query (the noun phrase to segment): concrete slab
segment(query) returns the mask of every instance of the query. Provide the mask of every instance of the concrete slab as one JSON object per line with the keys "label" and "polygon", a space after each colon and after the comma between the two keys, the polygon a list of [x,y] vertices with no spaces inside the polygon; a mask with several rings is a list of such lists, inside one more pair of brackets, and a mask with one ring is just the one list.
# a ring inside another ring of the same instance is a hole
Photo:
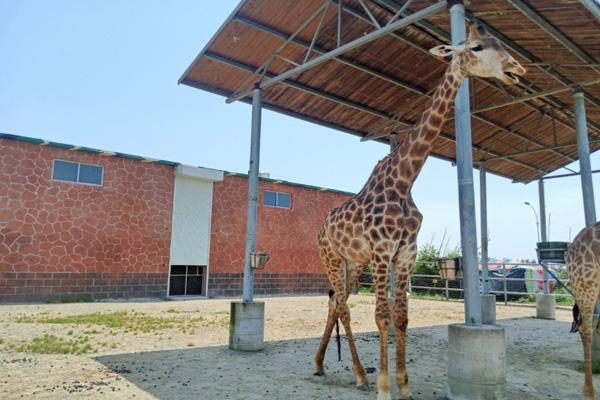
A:
{"label": "concrete slab", "polygon": [[496,296],[493,294],[482,294],[481,297],[482,319],[482,323],[488,325],[494,325],[496,322]]}
{"label": "concrete slab", "polygon": [[536,294],[536,317],[541,319],[545,319],[554,320],[555,316],[556,303],[555,296],[551,294]]}
{"label": "concrete slab", "polygon": [[230,314],[229,348],[233,350],[244,351],[259,351],[263,349],[264,345],[264,302],[248,302],[236,301],[231,303]]}
{"label": "concrete slab", "polygon": [[506,400],[506,355],[505,332],[504,327],[489,325],[473,326],[461,324],[456,324],[448,326],[448,399],[453,400]]}

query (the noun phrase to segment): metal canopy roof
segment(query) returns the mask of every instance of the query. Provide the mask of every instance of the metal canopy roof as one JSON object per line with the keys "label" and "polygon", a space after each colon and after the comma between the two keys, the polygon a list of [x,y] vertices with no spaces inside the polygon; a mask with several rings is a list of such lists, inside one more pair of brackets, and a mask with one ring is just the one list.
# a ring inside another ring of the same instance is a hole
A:
{"label": "metal canopy roof", "polygon": [[[450,42],[449,16],[445,9],[446,3],[433,0],[243,0],[181,77],[180,83],[222,95],[230,101],[250,101],[249,91],[260,78],[263,89],[263,107],[366,138],[387,142],[391,132],[397,132],[400,140],[428,106],[430,94],[439,82],[447,63],[432,56],[427,50],[439,44]],[[600,147],[600,6],[592,0],[479,0],[467,5],[467,17],[480,19],[528,71],[518,86],[507,87],[496,81],[478,78],[472,79],[471,102],[474,163],[485,161],[488,171],[522,182],[535,180],[577,159],[577,150],[572,95],[576,89],[584,92],[591,152]],[[452,112],[434,146],[432,155],[455,161],[454,125]]]}

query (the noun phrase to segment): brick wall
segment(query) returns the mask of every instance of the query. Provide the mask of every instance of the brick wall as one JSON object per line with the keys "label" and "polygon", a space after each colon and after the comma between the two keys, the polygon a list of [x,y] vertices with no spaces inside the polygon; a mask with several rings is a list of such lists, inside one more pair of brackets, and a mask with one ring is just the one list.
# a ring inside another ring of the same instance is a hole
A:
{"label": "brick wall", "polygon": [[[51,298],[78,297],[153,297],[166,295],[172,211],[174,176],[173,167],[87,152],[76,151],[4,139],[0,139],[0,301],[45,300]],[[104,183],[103,187],[51,181],[52,163],[56,159],[104,165]]]}
{"label": "brick wall", "polygon": [[[255,293],[260,294],[291,293],[324,293],[330,288],[318,255],[317,244],[317,233],[328,211],[348,199],[348,195],[264,181],[260,181],[257,235],[257,250],[269,252],[271,258],[264,271],[257,271],[255,275]],[[208,296],[236,296],[241,294],[244,249],[245,241],[248,180],[244,177],[226,175],[225,180],[214,184],[208,291]],[[285,209],[263,206],[263,190],[269,190],[291,193],[292,209]]]}

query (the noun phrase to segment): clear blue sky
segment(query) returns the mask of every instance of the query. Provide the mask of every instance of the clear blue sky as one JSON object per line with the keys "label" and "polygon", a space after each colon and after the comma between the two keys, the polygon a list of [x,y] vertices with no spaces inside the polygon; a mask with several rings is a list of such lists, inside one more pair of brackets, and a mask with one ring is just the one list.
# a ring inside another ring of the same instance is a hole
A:
{"label": "clear blue sky", "polygon": [[[248,169],[250,107],[244,104],[226,105],[222,97],[177,84],[177,80],[235,6],[238,0],[203,1],[121,0],[64,1],[0,0],[0,131],[63,142],[172,160],[188,164],[242,172]],[[388,152],[386,145],[361,142],[355,137],[266,111],[263,115],[261,169],[274,177],[349,191],[359,191],[376,162]],[[522,203],[527,200],[537,207],[537,185],[513,184],[506,179],[490,176],[488,180],[490,256],[534,258],[536,231],[533,211]],[[424,216],[419,242],[433,241],[438,244],[446,230],[452,248],[459,242],[459,230],[456,171],[449,163],[430,158],[415,185],[413,195]],[[551,215],[550,239],[568,240],[570,228],[573,237],[584,225],[579,178],[548,181],[546,188],[548,211]],[[594,176],[594,186],[598,198],[599,178]],[[598,155],[593,155],[592,166],[599,165]],[[476,194],[478,199],[478,174],[475,170]]]}

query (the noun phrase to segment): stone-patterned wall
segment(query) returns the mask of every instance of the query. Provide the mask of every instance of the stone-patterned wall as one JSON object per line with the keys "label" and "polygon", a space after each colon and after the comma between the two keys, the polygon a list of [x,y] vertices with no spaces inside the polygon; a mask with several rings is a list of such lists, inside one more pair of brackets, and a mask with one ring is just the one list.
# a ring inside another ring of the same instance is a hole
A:
{"label": "stone-patterned wall", "polygon": [[[116,297],[166,296],[170,243],[174,177],[173,167],[87,152],[69,150],[0,138],[0,301],[42,300],[54,297],[77,295],[90,295],[94,297]],[[103,187],[51,181],[53,159],[59,159],[104,165],[104,182]]]}
{"label": "stone-patterned wall", "polygon": [[[287,293],[325,293],[329,287],[317,250],[317,235],[328,211],[337,206],[350,197],[346,194],[323,191],[265,181],[260,181],[257,235],[257,250],[269,252],[270,259],[265,269],[255,273],[256,294]],[[211,243],[210,250],[208,295],[239,295],[245,243],[248,180],[244,177],[226,175],[224,181],[214,184]],[[263,190],[270,190],[291,193],[292,203],[291,209],[274,208],[263,205]]]}

